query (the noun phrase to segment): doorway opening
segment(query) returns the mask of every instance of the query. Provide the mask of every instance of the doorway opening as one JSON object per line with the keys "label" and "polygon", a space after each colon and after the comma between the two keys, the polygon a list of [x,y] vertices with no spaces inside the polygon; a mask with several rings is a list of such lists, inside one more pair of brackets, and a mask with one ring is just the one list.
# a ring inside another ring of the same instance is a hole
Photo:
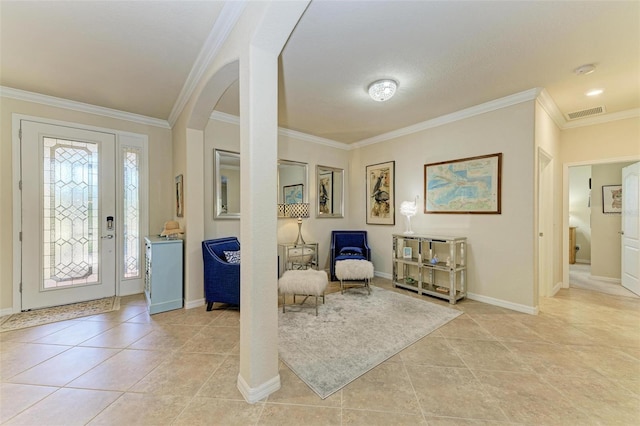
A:
{"label": "doorway opening", "polygon": [[628,297],[639,297],[621,285],[621,258],[620,241],[621,215],[608,212],[603,207],[603,193],[609,186],[621,184],[622,169],[635,161],[625,161],[623,162],[605,162],[568,166],[568,262],[567,266],[569,287]]}

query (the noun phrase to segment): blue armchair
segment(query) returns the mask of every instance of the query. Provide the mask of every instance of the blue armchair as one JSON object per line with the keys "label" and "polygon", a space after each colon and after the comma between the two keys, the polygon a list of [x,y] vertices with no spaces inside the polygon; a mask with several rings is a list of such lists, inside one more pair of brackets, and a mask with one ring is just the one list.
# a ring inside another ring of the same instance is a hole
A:
{"label": "blue armchair", "polygon": [[353,259],[371,260],[371,252],[367,240],[367,231],[336,230],[338,231],[332,231],[330,251],[330,273],[332,281],[337,281],[335,274],[335,263],[340,260]]}
{"label": "blue armchair", "polygon": [[240,263],[231,263],[227,261],[227,257],[224,252],[238,252],[239,259],[240,243],[236,237],[227,237],[218,239],[206,240],[202,242],[202,248],[204,267],[204,283],[205,297],[207,304],[207,311],[211,311],[214,302],[226,303],[240,306]]}

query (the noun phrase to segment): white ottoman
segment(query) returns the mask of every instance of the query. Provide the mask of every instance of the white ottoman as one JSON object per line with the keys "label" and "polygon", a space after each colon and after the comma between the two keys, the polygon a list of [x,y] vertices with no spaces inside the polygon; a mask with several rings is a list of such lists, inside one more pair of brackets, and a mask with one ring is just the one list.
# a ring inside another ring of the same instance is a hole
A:
{"label": "white ottoman", "polygon": [[359,259],[350,259],[346,260],[342,260],[335,263],[335,272],[336,276],[340,281],[341,293],[344,293],[345,286],[344,284],[344,280],[357,280],[355,281],[363,280],[362,284],[358,283],[356,284],[367,288],[370,295],[370,282],[374,275],[374,266],[370,261]]}
{"label": "white ottoman", "polygon": [[286,294],[293,294],[293,301],[294,305],[296,295],[301,295],[305,297],[301,304],[305,302],[308,297],[315,296],[316,317],[318,314],[318,297],[322,296],[322,301],[324,305],[324,295],[328,282],[326,271],[320,271],[312,269],[305,270],[291,270],[285,271],[283,275],[278,282],[278,287],[279,291],[283,296],[283,313],[285,312],[286,300]]}

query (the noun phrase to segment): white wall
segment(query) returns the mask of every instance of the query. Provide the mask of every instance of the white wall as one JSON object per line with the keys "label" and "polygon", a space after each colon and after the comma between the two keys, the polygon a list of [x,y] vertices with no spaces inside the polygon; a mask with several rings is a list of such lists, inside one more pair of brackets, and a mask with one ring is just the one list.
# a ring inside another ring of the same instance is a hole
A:
{"label": "white wall", "polygon": [[466,214],[417,214],[412,220],[413,230],[420,234],[438,234],[466,236],[469,244],[468,259],[468,289],[472,296],[527,308],[537,306],[534,294],[534,242],[534,100],[519,104],[373,145],[365,146],[353,152],[350,161],[350,183],[345,195],[349,200],[350,226],[368,230],[375,271],[391,276],[390,253],[393,233],[401,233],[404,229],[403,217],[396,213],[396,226],[367,225],[365,217],[365,166],[395,160],[395,209],[404,200],[410,200],[421,193],[421,212],[424,205],[424,164],[503,152],[502,181],[502,214],[494,215]]}
{"label": "white wall", "polygon": [[171,170],[172,154],[171,133],[170,129],[135,123],[134,122],[85,113],[74,110],[56,107],[9,98],[0,97],[0,184],[0,222],[6,225],[0,228],[0,309],[11,308],[13,293],[12,288],[13,238],[11,225],[13,221],[12,208],[12,176],[13,172],[12,161],[12,132],[11,115],[15,113],[99,127],[149,135],[149,232],[158,234],[163,228],[163,223],[173,217],[173,199],[174,177]]}
{"label": "white wall", "polygon": [[569,226],[576,227],[576,244],[581,247],[576,253],[576,263],[591,263],[591,204],[592,200],[590,200],[591,192],[589,188],[589,182],[591,178],[591,166],[575,166],[569,168]]}

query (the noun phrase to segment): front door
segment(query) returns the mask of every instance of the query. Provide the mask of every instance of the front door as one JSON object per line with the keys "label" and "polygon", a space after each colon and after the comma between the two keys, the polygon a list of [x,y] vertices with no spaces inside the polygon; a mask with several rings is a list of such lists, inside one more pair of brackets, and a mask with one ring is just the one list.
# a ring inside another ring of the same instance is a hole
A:
{"label": "front door", "polygon": [[113,134],[29,121],[21,119],[22,243],[22,282],[21,309],[25,310],[71,303],[115,295],[116,270],[115,195],[115,135]]}
{"label": "front door", "polygon": [[621,252],[621,280],[624,287],[637,294],[640,295],[640,162],[626,167],[622,169],[622,222],[621,239],[622,243]]}

